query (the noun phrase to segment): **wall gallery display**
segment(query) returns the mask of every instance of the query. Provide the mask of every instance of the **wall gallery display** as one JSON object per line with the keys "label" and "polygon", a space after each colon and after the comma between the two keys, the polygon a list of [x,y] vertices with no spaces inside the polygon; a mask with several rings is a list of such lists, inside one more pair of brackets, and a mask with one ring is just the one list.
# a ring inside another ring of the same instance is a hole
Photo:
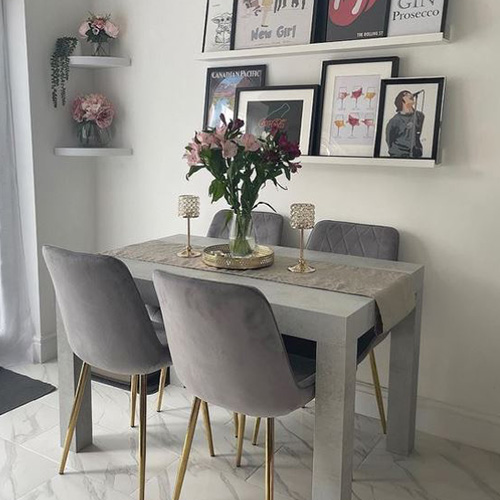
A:
{"label": "wall gallery display", "polygon": [[375,136],[382,79],[398,76],[399,62],[399,57],[378,58],[324,61],[322,75],[322,92],[320,109],[321,113],[321,120],[319,134],[319,155],[327,156],[374,157]]}
{"label": "wall gallery display", "polygon": [[234,37],[234,49],[242,49],[272,46],[308,44],[314,42],[314,24],[316,5],[320,0],[236,0],[233,29]]}
{"label": "wall gallery display", "polygon": [[205,24],[202,52],[213,52],[230,50],[231,46],[231,37],[233,18],[233,6],[234,0],[207,0]]}
{"label": "wall gallery display", "polygon": [[423,159],[430,159],[437,160],[442,117],[445,86],[445,77],[436,77],[434,78],[404,78],[382,81],[380,107],[381,111],[378,123],[375,156],[380,157]]}
{"label": "wall gallery display", "polygon": [[390,5],[390,0],[329,0],[324,41],[328,42],[371,38],[384,37],[387,35],[388,12]]}
{"label": "wall gallery display", "polygon": [[218,126],[220,122],[220,115],[223,113],[228,121],[233,119],[234,113],[236,94],[236,88],[261,87],[266,84],[266,65],[258,65],[256,66],[246,66],[213,68],[209,68],[207,72],[205,102],[203,125],[204,130],[210,127],[214,128]]}
{"label": "wall gallery display", "polygon": [[312,154],[315,129],[315,120],[319,87],[318,85],[299,85],[297,86],[287,86],[265,87],[254,89],[237,89],[236,108],[235,115],[245,121],[245,131],[259,137],[265,132],[269,133],[274,127],[286,133],[288,139],[299,144],[302,154],[308,155]]}
{"label": "wall gallery display", "polygon": [[416,34],[437,33],[445,31],[447,7],[448,7],[448,0],[392,0],[389,18],[388,32],[388,36],[392,36]]}

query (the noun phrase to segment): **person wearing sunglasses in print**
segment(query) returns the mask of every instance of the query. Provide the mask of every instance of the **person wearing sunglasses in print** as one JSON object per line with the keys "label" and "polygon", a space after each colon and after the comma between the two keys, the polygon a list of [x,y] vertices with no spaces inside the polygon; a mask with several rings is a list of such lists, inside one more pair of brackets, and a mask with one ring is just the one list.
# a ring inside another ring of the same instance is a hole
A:
{"label": "person wearing sunglasses in print", "polygon": [[389,121],[386,128],[386,139],[389,149],[389,156],[397,158],[421,158],[423,155],[423,146],[421,141],[421,137],[425,116],[421,111],[416,110],[415,102],[415,94],[407,90],[404,90],[397,95],[394,103],[396,108],[396,113]]}

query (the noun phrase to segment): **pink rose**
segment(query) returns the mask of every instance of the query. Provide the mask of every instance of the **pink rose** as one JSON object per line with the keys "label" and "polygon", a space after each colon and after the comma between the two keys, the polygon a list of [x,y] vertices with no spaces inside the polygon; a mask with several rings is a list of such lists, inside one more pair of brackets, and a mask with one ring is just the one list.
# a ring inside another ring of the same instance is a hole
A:
{"label": "pink rose", "polygon": [[196,136],[197,140],[200,142],[202,147],[207,147],[213,149],[219,148],[220,146],[220,141],[213,133],[207,132],[199,132]]}
{"label": "pink rose", "polygon": [[241,137],[239,141],[241,145],[245,148],[245,151],[250,152],[255,152],[259,150],[260,148],[260,144],[259,142],[254,135],[249,133],[244,133]]}
{"label": "pink rose", "polygon": [[91,25],[92,27],[97,29],[97,30],[101,31],[105,29],[106,21],[102,18],[97,18],[93,20]]}
{"label": "pink rose", "polygon": [[90,22],[86,21],[81,24],[79,29],[79,33],[82,38],[86,38],[87,35],[86,34],[89,29],[89,23]]}
{"label": "pink rose", "polygon": [[97,115],[96,119],[96,123],[100,129],[105,129],[110,127],[113,121],[115,112],[111,105],[108,104],[101,107]]}
{"label": "pink rose", "polygon": [[238,152],[238,146],[232,141],[225,141],[223,142],[222,143],[222,156],[226,159],[230,159],[235,157]]}
{"label": "pink rose", "polygon": [[73,119],[79,123],[83,122],[84,113],[81,106],[82,104],[82,98],[83,97],[79,96],[73,101],[72,106],[72,115]]}
{"label": "pink rose", "polygon": [[112,38],[117,38],[120,30],[119,29],[115,24],[108,20],[108,21],[105,22],[104,29],[107,35]]}
{"label": "pink rose", "polygon": [[198,164],[201,162],[200,151],[201,148],[200,145],[194,142],[190,142],[188,146],[189,149],[186,150],[186,152],[183,156],[184,159],[186,159],[189,166],[193,166]]}

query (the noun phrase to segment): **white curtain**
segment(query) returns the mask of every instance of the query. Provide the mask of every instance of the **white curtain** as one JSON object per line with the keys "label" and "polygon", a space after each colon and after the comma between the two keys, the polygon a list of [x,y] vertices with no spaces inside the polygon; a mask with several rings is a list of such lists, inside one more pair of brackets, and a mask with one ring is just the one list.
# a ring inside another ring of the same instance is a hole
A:
{"label": "white curtain", "polygon": [[33,328],[30,314],[22,239],[17,180],[15,161],[8,67],[6,31],[4,1],[0,0],[0,365],[7,366],[32,359]]}

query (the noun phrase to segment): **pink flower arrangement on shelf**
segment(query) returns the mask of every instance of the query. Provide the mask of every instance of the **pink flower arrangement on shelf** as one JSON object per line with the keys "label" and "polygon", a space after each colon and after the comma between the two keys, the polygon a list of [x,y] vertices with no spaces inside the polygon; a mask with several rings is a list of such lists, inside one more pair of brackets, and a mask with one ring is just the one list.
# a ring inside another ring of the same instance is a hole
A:
{"label": "pink flower arrangement on shelf", "polygon": [[89,17],[81,25],[79,29],[79,33],[82,38],[86,38],[88,42],[95,44],[94,55],[99,56],[108,56],[110,51],[105,48],[109,41],[117,38],[120,31],[118,26],[111,21],[111,14],[103,15],[90,13]]}
{"label": "pink flower arrangement on shelf", "polygon": [[77,123],[78,137],[82,145],[92,147],[94,146],[99,147],[106,146],[111,138],[110,128],[113,122],[115,114],[114,106],[108,98],[101,94],[93,94],[79,96],[73,101],[72,108],[72,117]]}

